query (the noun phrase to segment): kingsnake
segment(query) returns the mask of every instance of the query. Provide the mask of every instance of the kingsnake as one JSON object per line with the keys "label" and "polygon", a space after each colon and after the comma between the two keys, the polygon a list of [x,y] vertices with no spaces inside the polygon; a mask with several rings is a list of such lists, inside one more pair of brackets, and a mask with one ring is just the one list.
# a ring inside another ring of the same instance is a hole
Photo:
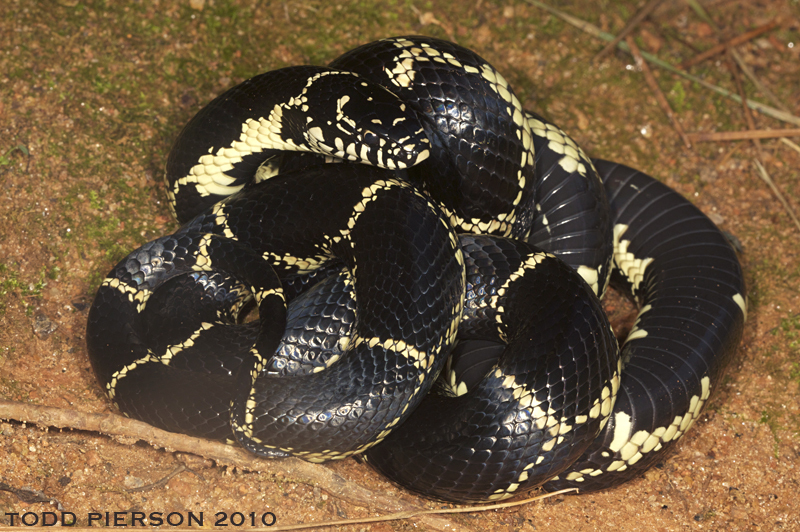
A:
{"label": "kingsnake", "polygon": [[[447,41],[424,37],[397,37],[352,49],[327,67],[290,67],[257,76],[227,91],[200,111],[180,133],[167,162],[168,195],[182,228],[134,251],[114,268],[98,290],[87,321],[87,345],[93,369],[110,398],[127,415],[173,431],[238,443],[265,457],[296,455],[315,462],[363,453],[369,463],[406,488],[438,499],[469,502],[504,499],[543,485],[548,490],[574,486],[584,491],[608,488],[634,477],[661,457],[697,418],[740,340],[746,312],[744,280],[736,255],[713,223],[677,193],[640,172],[601,160],[590,161],[569,136],[537,114],[525,111],[506,80],[479,55]],[[599,301],[610,278],[613,273],[641,306],[621,355]],[[241,323],[251,300],[260,319]]]}

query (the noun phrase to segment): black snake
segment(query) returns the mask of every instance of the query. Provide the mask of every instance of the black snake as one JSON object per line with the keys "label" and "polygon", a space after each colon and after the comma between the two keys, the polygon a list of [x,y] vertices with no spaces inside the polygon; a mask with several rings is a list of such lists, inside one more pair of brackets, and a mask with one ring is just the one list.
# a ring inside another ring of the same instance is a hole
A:
{"label": "black snake", "polygon": [[[348,52],[327,67],[289,67],[250,79],[215,99],[190,121],[179,136],[167,163],[168,193],[182,228],[134,251],[114,269],[100,287],[89,315],[87,342],[93,368],[115,404],[126,414],[169,430],[240,443],[252,451],[272,458],[293,454],[314,462],[364,453],[368,462],[405,487],[429,496],[456,501],[498,500],[538,487],[604,489],[634,477],[660,457],[697,418],[741,338],[746,309],[744,283],[736,255],[715,226],[685,199],[646,175],[605,161],[590,161],[568,136],[541,116],[525,111],[506,80],[480,56],[453,43],[425,37],[400,37],[371,43]],[[639,318],[622,349],[622,358],[598,300],[611,278],[612,262],[617,279],[640,304]],[[259,320],[240,323],[249,299],[258,307]]]}

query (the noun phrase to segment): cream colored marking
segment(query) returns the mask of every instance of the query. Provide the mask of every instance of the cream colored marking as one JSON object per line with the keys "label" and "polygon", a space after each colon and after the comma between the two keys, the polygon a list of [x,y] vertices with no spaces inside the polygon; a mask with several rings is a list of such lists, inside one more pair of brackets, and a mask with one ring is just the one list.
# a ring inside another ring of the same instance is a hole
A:
{"label": "cream colored marking", "polygon": [[526,115],[528,124],[531,129],[531,131],[539,137],[545,137],[546,133],[546,128],[545,123],[535,118],[531,115]]}
{"label": "cream colored marking", "polygon": [[488,497],[488,501],[497,501],[506,499],[511,497],[515,494],[504,491],[504,490],[500,489],[493,494]]}
{"label": "cream colored marking", "polygon": [[609,448],[615,453],[619,452],[628,440],[632,426],[631,418],[626,412],[618,412],[614,414],[614,420],[615,424],[612,442],[609,444]]}
{"label": "cream colored marking", "polygon": [[279,266],[283,266],[288,265],[297,268],[299,273],[308,273],[317,269],[330,259],[330,256],[321,254],[313,257],[295,257],[287,253],[282,256],[269,252],[265,252],[262,256],[264,260],[272,265]]}
{"label": "cream colored marking", "polygon": [[336,108],[337,115],[337,119],[341,119],[346,117],[346,116],[343,110],[344,105],[345,105],[350,101],[350,97],[347,95],[345,95],[337,99]]}
{"label": "cream colored marking", "polygon": [[348,229],[340,229],[340,236],[327,237],[334,242],[338,242],[343,238],[349,238],[349,235],[357,220],[366,208],[366,204],[376,199],[379,191],[391,188],[396,186],[410,191],[416,195],[427,200],[427,197],[408,184],[394,179],[387,180],[378,180],[369,186],[362,189],[362,200],[353,207],[353,214],[348,222]]}
{"label": "cream colored marking", "polygon": [[[619,412],[614,415],[615,427],[612,441],[607,448],[618,455],[621,460],[615,460],[606,468],[608,472],[617,471],[623,471],[640,460],[647,453],[660,450],[664,444],[681,438],[697,419],[704,405],[710,394],[710,379],[707,375],[701,379],[701,395],[690,398],[690,404],[686,413],[682,416],[676,416],[669,426],[656,428],[652,433],[642,430],[631,435],[632,423],[629,415],[623,412]],[[612,455],[606,451],[602,451],[601,455],[608,458]]]}
{"label": "cream colored marking", "polygon": [[212,328],[215,325],[204,321],[197,330],[189,336],[186,340],[181,343],[169,346],[166,350],[165,353],[158,361],[167,366],[171,362],[172,358],[184,350],[193,346],[195,341],[203,332]]}
{"label": "cream colored marking", "polygon": [[645,453],[651,452],[654,449],[661,444],[661,438],[666,431],[666,427],[659,427],[651,434],[647,434],[646,431],[640,431],[647,435],[647,437],[640,447],[640,452]]}
{"label": "cream colored marking", "polygon": [[168,366],[173,358],[182,351],[194,345],[195,340],[205,331],[210,329],[215,325],[211,323],[203,322],[197,330],[193,333],[182,343],[172,345],[166,348],[164,355],[157,356],[149,350],[146,356],[134,361],[117,371],[113,373],[109,381],[106,386],[108,396],[112,399],[115,397],[115,390],[120,380],[124,378],[137,367],[150,362],[160,363]]}
{"label": "cream colored marking", "polygon": [[150,362],[158,362],[159,360],[152,352],[148,351],[148,355],[133,362],[127,365],[114,373],[106,384],[106,392],[110,399],[115,399],[116,387],[119,381],[120,380],[127,376],[128,373],[140,365]]}
{"label": "cream colored marking", "polygon": [[643,338],[647,336],[648,334],[646,330],[639,328],[641,320],[643,314],[651,310],[652,306],[648,304],[643,306],[639,311],[636,319],[631,330],[628,335],[624,343],[626,343],[632,340]]}
{"label": "cream colored marking", "polygon": [[114,289],[125,295],[130,303],[136,303],[136,310],[140,313],[145,307],[147,301],[152,294],[151,290],[141,287],[135,287],[121,282],[116,278],[106,278],[100,286]]}
{"label": "cream colored marking", "polygon": [[739,306],[742,311],[744,317],[744,321],[748,320],[747,319],[747,302],[740,293],[736,293],[732,298],[735,303]]}
{"label": "cream colored marking", "polygon": [[667,427],[664,434],[662,437],[662,441],[668,442],[676,438],[678,432],[678,428],[682,420],[682,416],[676,416],[671,425]]}
{"label": "cream colored marking", "polygon": [[[543,446],[544,451],[550,451],[555,445],[560,444],[565,440],[562,435],[571,431],[575,426],[570,424],[566,418],[556,419],[556,411],[549,406],[547,412],[541,408],[542,402],[536,399],[532,391],[517,383],[512,375],[505,375],[499,368],[494,371],[494,377],[502,380],[501,387],[512,390],[512,397],[519,402],[520,407],[526,409],[533,420],[533,424],[540,430],[548,429],[548,433],[552,436]],[[580,424],[587,421],[586,416],[577,416],[574,424]]]}
{"label": "cream colored marking", "polygon": [[[248,155],[270,149],[292,151],[317,151],[325,155],[345,156],[326,143],[321,128],[312,127],[303,132],[306,141],[312,149],[302,145],[298,145],[289,139],[282,139],[283,113],[286,109],[298,108],[307,109],[307,92],[311,85],[319,78],[330,75],[357,76],[353,73],[332,71],[320,73],[310,77],[299,95],[274,106],[267,117],[249,118],[242,125],[242,132],[238,140],[232,141],[230,145],[217,148],[210,147],[208,154],[202,155],[186,175],[176,180],[170,192],[171,202],[182,186],[194,184],[199,194],[204,197],[213,194],[228,196],[240,190],[244,185],[232,185],[237,180],[225,174]],[[350,97],[344,96],[336,102],[340,120],[354,125],[354,122],[340,111]],[[428,157],[422,154],[417,163]]]}
{"label": "cream colored marking", "polygon": [[254,295],[256,303],[259,304],[266,298],[271,296],[275,296],[281,299],[285,303],[286,299],[283,290],[279,287],[265,290],[257,291],[254,287],[249,288]]}
{"label": "cream colored marking", "polygon": [[[518,137],[522,142],[524,148],[521,152],[520,167],[534,164],[534,154],[532,149],[531,130],[529,123],[524,118],[522,106],[518,99],[510,92],[508,83],[499,72],[495,71],[489,64],[483,64],[480,69],[480,74],[485,80],[489,82],[491,88],[505,101],[511,104],[506,110],[513,122],[519,126]],[[514,201],[514,205],[519,204],[519,197]]]}
{"label": "cream colored marking", "polygon": [[[348,143],[345,148],[345,153],[342,155],[347,159],[353,161],[357,160],[358,156],[355,147],[355,143]],[[337,127],[341,129],[346,132],[341,126],[337,122]]]}
{"label": "cream colored marking", "polygon": [[[451,225],[459,232],[475,233],[477,234],[484,233],[488,230],[497,231],[496,235],[508,237],[511,233],[512,225],[516,218],[515,212],[506,214],[505,221],[497,221],[483,222],[479,219],[466,220],[455,213],[443,207],[442,209],[448,217]],[[482,224],[485,230],[481,230],[478,224]]]}
{"label": "cream colored marking", "polygon": [[543,451],[548,452],[552,451],[556,443],[556,438],[551,438],[544,442],[541,447]]}
{"label": "cream colored marking", "polygon": [[380,346],[387,350],[398,354],[412,361],[414,365],[423,369],[427,369],[427,364],[429,359],[427,353],[419,350],[415,347],[406,343],[402,340],[396,340],[392,339],[382,340],[376,337],[368,338],[357,337],[352,343],[354,349],[361,344],[365,344],[370,348],[374,348]]}
{"label": "cream colored marking", "polygon": [[[601,391],[601,416],[606,417],[610,415],[615,399],[615,392],[611,390],[605,385]],[[612,379],[612,388],[614,381],[619,378],[615,375]]]}
{"label": "cream colored marking", "polygon": [[510,285],[517,280],[523,277],[527,270],[534,268],[548,258],[554,258],[554,255],[544,252],[535,252],[527,256],[515,272],[509,275],[508,279],[506,281],[498,290],[496,295],[492,297],[492,302],[496,303],[497,299],[504,296]]}
{"label": "cream colored marking", "polygon": [[197,271],[209,271],[213,265],[208,251],[208,247],[212,239],[212,235],[207,234],[202,236],[198,244],[198,249],[194,256],[195,262],[192,266],[192,270]]}
{"label": "cream colored marking", "polygon": [[224,212],[225,202],[221,201],[214,205],[212,209],[212,214],[215,218],[214,219],[215,224],[221,229],[224,237],[236,240],[236,237],[234,233],[230,228],[228,224],[227,216]]}
{"label": "cream colored marking", "polygon": [[346,336],[342,337],[338,340],[338,348],[343,352],[347,351],[350,344],[350,338]]}
{"label": "cream colored marking", "polygon": [[580,265],[577,270],[578,274],[582,277],[591,288],[594,293],[599,296],[599,286],[598,282],[599,278],[599,273],[597,269],[582,265]]}
{"label": "cream colored marking", "polygon": [[632,329],[625,340],[625,344],[630,341],[647,337],[648,333],[645,329]]}
{"label": "cream colored marking", "polygon": [[609,472],[618,471],[624,471],[627,467],[625,461],[621,460],[615,460],[607,467],[607,471]]}
{"label": "cream colored marking", "polygon": [[601,406],[599,398],[594,400],[594,402],[592,407],[589,412],[589,417],[593,419],[595,419],[599,417],[601,413]]}
{"label": "cream colored marking", "polygon": [[384,71],[392,83],[399,87],[407,88],[413,83],[415,74],[414,67],[414,57],[405,57],[403,52],[399,57],[395,59],[395,67],[392,69],[385,68]]}
{"label": "cream colored marking", "polygon": [[625,240],[621,240],[622,235],[627,231],[628,226],[623,224],[616,224],[613,231],[614,245],[614,261],[637,291],[644,276],[646,268],[653,262],[653,258],[638,259],[627,250],[631,241]]}

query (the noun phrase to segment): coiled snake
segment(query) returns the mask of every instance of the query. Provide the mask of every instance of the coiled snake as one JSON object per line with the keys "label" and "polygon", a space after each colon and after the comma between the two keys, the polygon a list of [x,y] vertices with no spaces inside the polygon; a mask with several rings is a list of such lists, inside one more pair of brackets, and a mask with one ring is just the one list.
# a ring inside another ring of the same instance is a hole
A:
{"label": "coiled snake", "polygon": [[[604,489],[634,477],[664,454],[697,418],[741,338],[746,309],[741,268],[731,247],[713,224],[681,196],[640,172],[601,160],[590,161],[564,132],[538,115],[525,111],[506,80],[480,56],[453,43],[425,37],[399,37],[370,43],[346,53],[327,67],[289,67],[249,79],[209,103],[182,130],[167,163],[168,192],[181,228],[130,253],[100,286],[87,322],[87,344],[93,368],[110,398],[124,413],[168,430],[239,443],[265,457],[296,455],[315,462],[364,453],[368,462],[408,489],[436,498],[466,502],[508,498],[536,487]],[[621,354],[599,302],[610,277],[613,272],[640,304],[639,316]],[[251,300],[260,319],[241,323]]]}

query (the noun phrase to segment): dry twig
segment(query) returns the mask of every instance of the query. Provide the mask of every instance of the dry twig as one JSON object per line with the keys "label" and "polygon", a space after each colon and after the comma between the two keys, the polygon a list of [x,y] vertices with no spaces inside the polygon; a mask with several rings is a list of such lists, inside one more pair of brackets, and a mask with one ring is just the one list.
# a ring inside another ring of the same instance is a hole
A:
{"label": "dry twig", "polygon": [[184,464],[180,464],[168,474],[157,481],[153,483],[143,486],[135,488],[126,488],[125,491],[133,493],[134,492],[142,492],[151,490],[159,488],[165,485],[174,477],[183,472],[187,470],[187,468]]}
{"label": "dry twig", "polygon": [[596,54],[592,60],[592,62],[596,62],[604,56],[611,50],[616,47],[621,40],[629,35],[631,31],[641,23],[663,0],[651,0],[635,14],[613,40],[606,45],[601,51]]}
{"label": "dry twig", "polygon": [[297,530],[331,526],[343,526],[347,525],[380,522],[416,517],[424,515],[480,512],[522,505],[571,492],[577,492],[577,488],[569,488],[564,490],[543,494],[535,497],[517,501],[479,506],[425,510],[404,512],[379,517],[367,518],[360,518],[303,524],[251,529],[255,532],[267,532],[289,530]]}
{"label": "dry twig", "polygon": [[[800,223],[792,208],[769,175],[761,160],[763,156],[763,150],[758,136],[750,137],[758,153],[754,163],[761,178],[772,190],[796,225],[800,230]],[[755,76],[734,48],[728,48],[727,52],[731,58],[761,91],[766,94],[783,109],[787,109]],[[718,35],[720,31],[715,23],[697,0],[686,0],[696,13],[712,26]],[[741,79],[738,72],[730,60],[728,61],[730,70],[734,78],[741,100],[746,102],[746,97]],[[748,128],[752,131],[756,129],[755,121],[748,107],[743,104],[743,111]]]}
{"label": "dry twig", "polygon": [[792,208],[781,192],[773,181],[760,161],[756,160],[754,162],[760,176],[771,189],[778,198],[789,215],[800,231],[800,221]]}
{"label": "dry twig", "polygon": [[[167,432],[138,421],[111,414],[92,414],[52,407],[45,407],[0,400],[0,419],[12,419],[25,423],[98,432],[133,440],[144,439],[152,445],[170,450],[176,449],[204,456],[213,460],[243,469],[285,473],[287,477],[316,486],[335,496],[357,505],[377,510],[395,512],[381,517],[370,517],[250,529],[256,531],[298,530],[332,526],[339,526],[415,518],[428,527],[440,530],[455,530],[455,524],[437,514],[474,513],[521,505],[577,490],[573,488],[558,491],[522,500],[495,504],[453,508],[427,509],[373,492],[332,472],[328,468],[293,458],[274,460],[261,459],[241,449],[223,444]],[[163,482],[187,468],[181,466],[168,476]],[[50,530],[42,527],[24,527],[28,530]],[[469,529],[460,524],[458,529]]]}
{"label": "dry twig", "polygon": [[[743,101],[745,101],[746,96],[740,75],[734,64],[733,58],[734,58],[733,50],[729,49],[727,52],[728,59],[726,62],[729,69],[733,77],[739,94]],[[745,118],[745,121],[749,130],[756,130],[755,120],[749,107],[743,104],[742,107],[742,111]],[[753,137],[751,139],[756,149],[759,160],[763,159],[763,153],[761,144],[758,138]]]}
{"label": "dry twig", "polygon": [[[740,55],[734,48],[728,48],[729,52],[741,70],[756,87],[758,91],[768,97],[776,107],[787,113],[791,112],[789,108],[783,104],[771,90],[761,82]],[[714,21],[700,4],[697,0],[686,0],[688,5],[705,21],[718,33],[721,32]]]}
{"label": "dry twig", "polygon": [[638,47],[632,37],[628,36],[626,40],[637,66],[641,69],[646,81],[654,95],[659,105],[671,122],[673,127],[684,143],[687,148],[691,148],[691,144],[689,140],[678,121],[651,71],[644,60]]}
{"label": "dry twig", "polygon": [[704,61],[707,59],[724,51],[744,43],[764,33],[773,29],[778,25],[777,20],[773,21],[721,43],[680,64],[680,68],[688,69],[688,68]]}
{"label": "dry twig", "polygon": [[790,137],[800,136],[800,129],[776,129],[774,130],[749,130],[735,131],[713,132],[696,132],[688,133],[689,139],[694,142],[725,141],[760,139]]}
{"label": "dry twig", "polygon": [[[642,56],[649,62],[676,74],[737,102],[741,104],[742,100],[738,95],[679,69],[649,53],[642,51]],[[615,36],[601,30],[596,26],[545,4],[537,0],[525,0],[530,4],[540,8],[558,17],[577,28],[591,35],[610,42]],[[746,103],[751,109],[755,109],[763,114],[782,121],[800,126],[800,117],[794,115],[787,111],[783,111],[754,100],[746,99]],[[620,50],[629,51],[628,43],[620,42],[616,45]]]}
{"label": "dry twig", "polygon": [[[305,530],[323,527],[343,526],[370,523],[381,522],[427,516],[437,514],[470,513],[480,512],[522,505],[570,492],[577,492],[576,488],[570,488],[527,499],[497,504],[459,508],[423,510],[401,512],[379,517],[371,517],[315,522],[303,524],[248,528],[250,532],[268,532],[294,530]],[[34,532],[50,532],[53,527],[30,527],[26,526],[24,530]],[[97,528],[87,527],[70,527],[70,531],[83,532],[94,532]],[[189,530],[193,531],[197,528],[179,528],[171,527],[170,530],[177,531]]]}
{"label": "dry twig", "polygon": [[800,146],[793,142],[783,136],[780,140],[781,140],[781,142],[785,144],[799,153],[800,153]]}
{"label": "dry twig", "polygon": [[[337,474],[327,467],[306,462],[297,458],[289,458],[277,460],[264,460],[240,448],[198,438],[163,431],[142,422],[111,414],[94,414],[59,408],[24,404],[0,399],[0,419],[7,419],[44,426],[98,432],[133,443],[141,439],[156,447],[160,447],[170,451],[178,450],[199,455],[213,460],[220,464],[234,466],[241,469],[279,474],[298,482],[316,486],[334,496],[355,505],[383,512],[420,512],[428,509],[368,489]],[[440,530],[454,530],[454,524],[448,519],[434,515],[420,515],[419,521],[429,528]],[[466,528],[460,524],[459,529]]]}

